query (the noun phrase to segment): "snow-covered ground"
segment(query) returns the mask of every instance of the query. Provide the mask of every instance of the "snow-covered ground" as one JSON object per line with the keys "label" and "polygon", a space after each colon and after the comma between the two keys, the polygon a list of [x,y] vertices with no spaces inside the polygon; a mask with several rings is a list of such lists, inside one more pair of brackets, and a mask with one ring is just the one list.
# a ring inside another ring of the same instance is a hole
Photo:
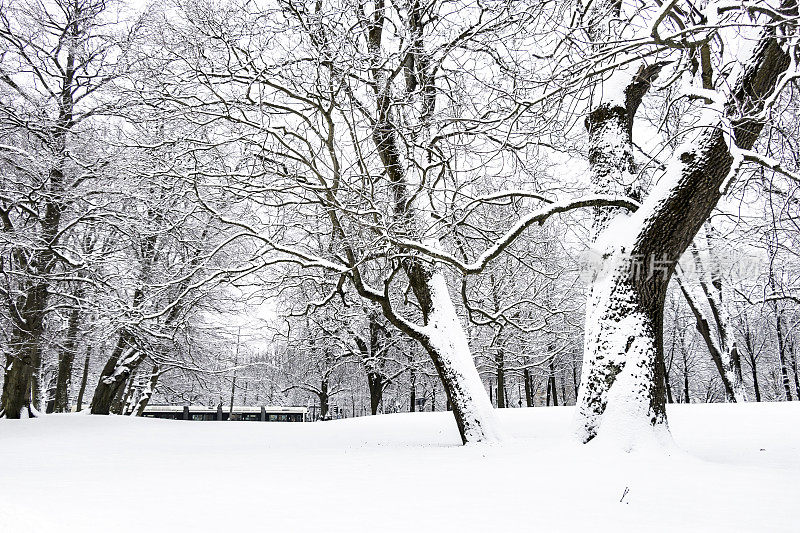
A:
{"label": "snow-covered ground", "polygon": [[577,446],[568,437],[573,408],[504,409],[498,413],[510,440],[499,445],[462,447],[450,413],[399,414],[311,424],[192,422],[75,415],[48,415],[36,420],[0,421],[0,533],[35,532],[194,532],[469,531],[492,532],[531,531],[800,531],[800,403],[669,406],[670,422],[679,451],[622,454],[593,446]]}

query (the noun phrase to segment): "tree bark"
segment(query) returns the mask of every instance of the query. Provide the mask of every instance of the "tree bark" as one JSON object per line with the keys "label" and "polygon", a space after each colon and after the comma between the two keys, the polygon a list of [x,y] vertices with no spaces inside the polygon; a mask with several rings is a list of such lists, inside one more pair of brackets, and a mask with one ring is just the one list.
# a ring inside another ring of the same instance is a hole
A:
{"label": "tree bark", "polygon": [[76,403],[76,411],[79,412],[82,410],[83,399],[87,384],[90,361],[90,354],[87,349],[87,354],[85,359],[81,382],[81,383]]}
{"label": "tree bark", "polygon": [[54,412],[59,413],[67,412],[69,409],[68,393],[73,371],[73,362],[76,354],[77,342],[77,337],[79,329],[80,317],[80,309],[74,308],[71,312],[68,321],[67,333],[64,343],[63,349],[59,355],[59,362],[55,395],[54,408]]}
{"label": "tree bark", "polygon": [[329,406],[329,402],[328,383],[325,379],[321,381],[320,390],[318,395],[320,403],[320,420],[327,420],[328,416]]}
{"label": "tree bark", "polygon": [[155,391],[160,374],[158,365],[154,365],[152,371],[148,384],[142,392],[142,393],[138,400],[136,407],[133,412],[138,417],[143,416],[144,411]]}
{"label": "tree bark", "polygon": [[730,378],[727,365],[723,362],[723,354],[713,339],[711,331],[707,320],[695,303],[680,279],[678,283],[687,303],[696,319],[696,328],[704,340],[716,369],[722,381],[727,401],[736,403],[737,399],[733,384]]}
{"label": "tree bark", "polygon": [[505,408],[506,404],[504,390],[505,392],[505,380],[504,357],[503,349],[498,347],[495,358],[497,378],[497,408]]}
{"label": "tree bark", "polygon": [[776,321],[776,330],[780,368],[785,400],[790,402],[793,399],[791,389],[789,374],[787,366],[786,350],[783,329],[783,319],[782,312],[777,303],[774,306]]}
{"label": "tree bark", "polygon": [[529,369],[525,368],[523,372],[525,390],[526,404],[527,407],[533,407],[533,399],[531,383],[531,378]]}
{"label": "tree bark", "polygon": [[[380,355],[382,348],[382,342],[385,342],[386,332],[378,321],[377,312],[369,311],[368,316],[369,344],[359,336],[354,336],[354,340],[361,353],[361,362],[366,374],[370,399],[370,411],[372,415],[376,415],[380,406],[384,390],[387,385],[386,377],[383,372],[383,361]],[[381,331],[384,335],[384,340],[381,339]]]}
{"label": "tree bark", "polygon": [[[659,353],[663,353],[663,309],[667,286],[678,259],[688,247],[719,200],[734,162],[723,131],[727,122],[721,118],[717,121],[711,121],[695,135],[693,141],[680,146],[668,165],[661,183],[646,199],[637,212],[625,222],[635,230],[607,247],[587,307],[585,361],[576,428],[580,440],[587,442],[600,434],[601,429],[627,449],[633,448],[640,439],[657,437],[667,431],[664,383],[661,366],[657,364]],[[733,91],[725,111],[733,127],[733,138],[737,148],[750,150],[764,125],[751,119],[735,118],[740,111],[753,116],[763,109],[765,99],[775,87],[778,77],[790,66],[789,56],[777,40],[775,28],[767,28]],[[657,262],[652,270],[643,276],[638,262],[642,259]],[[624,115],[627,111],[623,108],[607,109],[611,114]],[[604,118],[590,115],[590,133],[595,122]],[[790,7],[796,15],[796,7],[793,2]],[[648,425],[653,431],[644,431]]]}
{"label": "tree bark", "polygon": [[684,403],[690,403],[689,375],[688,362],[688,355],[686,351],[682,350],[683,361],[684,365]]}
{"label": "tree bark", "polygon": [[[463,442],[475,442],[500,439],[500,431],[492,407],[486,395],[472,357],[466,335],[452,302],[444,276],[434,264],[410,253],[401,263],[422,313],[424,329],[413,328],[397,317],[391,308],[391,303],[385,298],[380,302],[385,314],[393,325],[419,342],[430,356],[442,382]],[[385,60],[382,49],[384,24],[388,21],[383,9],[378,9],[365,21],[367,46],[371,63],[369,67],[376,112],[372,135],[373,142],[393,192],[394,220],[400,234],[409,237],[417,236],[421,215],[414,203],[422,200],[419,195],[410,194],[403,153],[399,146],[398,132],[394,117],[396,111],[393,104],[391,83],[384,68]],[[435,80],[421,68],[417,72],[422,91],[427,94],[436,94]],[[425,51],[421,40],[422,30],[418,27],[420,42],[413,52],[416,58],[424,63]],[[429,101],[425,116],[433,112],[435,98]],[[401,248],[401,253],[409,252]]]}
{"label": "tree bark", "polygon": [[133,337],[124,329],[120,334],[114,349],[102,372],[91,403],[91,413],[105,415],[111,412],[116,397],[121,395],[127,380],[130,374],[144,357],[142,353],[138,351]]}

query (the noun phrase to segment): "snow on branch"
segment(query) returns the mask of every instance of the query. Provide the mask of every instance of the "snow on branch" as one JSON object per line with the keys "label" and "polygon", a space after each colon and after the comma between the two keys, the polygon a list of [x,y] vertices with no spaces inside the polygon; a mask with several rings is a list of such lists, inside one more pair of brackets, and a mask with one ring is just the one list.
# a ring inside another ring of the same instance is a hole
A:
{"label": "snow on branch", "polygon": [[464,274],[473,274],[480,273],[494,259],[498,256],[521,234],[529,227],[534,224],[542,224],[550,217],[554,215],[585,207],[621,207],[633,211],[639,207],[638,203],[632,199],[621,196],[598,194],[576,199],[554,202],[529,214],[522,218],[510,228],[490,247],[483,252],[472,263],[465,263],[453,255],[445,251],[425,245],[413,240],[400,238],[388,237],[391,242],[401,246],[421,253],[427,256],[444,262],[456,268]]}

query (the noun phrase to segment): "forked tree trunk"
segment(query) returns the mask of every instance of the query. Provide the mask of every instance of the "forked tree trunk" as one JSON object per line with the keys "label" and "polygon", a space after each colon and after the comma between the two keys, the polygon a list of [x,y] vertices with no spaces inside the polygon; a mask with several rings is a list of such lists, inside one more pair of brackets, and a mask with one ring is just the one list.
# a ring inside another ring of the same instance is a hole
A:
{"label": "forked tree trunk", "polygon": [[[607,245],[587,306],[583,377],[575,429],[583,443],[603,435],[629,450],[643,440],[658,440],[667,433],[664,381],[658,359],[663,356],[663,308],[667,287],[677,261],[690,244],[721,197],[733,160],[723,132],[728,121],[712,119],[688,142],[677,149],[660,181],[636,213],[627,220],[624,235]],[[789,56],[776,40],[776,30],[772,28],[764,31],[733,92],[725,112],[733,115],[741,111],[753,116],[763,109],[765,99],[775,87],[778,78],[789,66]],[[751,149],[764,124],[732,118],[734,143],[741,149]],[[632,119],[623,103],[603,110],[607,117],[623,116],[627,120]],[[605,120],[602,114],[590,119],[590,132],[595,118]],[[642,262],[655,267],[642,272]],[[792,2],[791,11],[796,14],[796,6]]]}
{"label": "forked tree trunk", "polygon": [[367,379],[370,398],[370,411],[372,415],[376,415],[382,400],[384,390],[387,385],[387,380],[383,373],[383,368],[382,359],[379,355],[382,348],[381,344],[380,331],[384,331],[378,322],[377,317],[377,313],[373,311],[368,311],[369,344],[359,336],[355,336],[354,340],[361,353],[361,361],[364,368]]}
{"label": "forked tree trunk", "polygon": [[131,373],[145,356],[135,346],[133,338],[125,329],[120,334],[114,349],[102,372],[94,393],[91,405],[91,413],[105,415],[110,413],[117,397],[121,398],[127,380]]}
{"label": "forked tree trunk", "polygon": [[[424,328],[412,328],[404,321],[400,320],[391,308],[391,303],[385,298],[380,302],[386,316],[392,321],[393,325],[419,342],[430,356],[442,382],[463,442],[493,441],[500,438],[500,429],[471,355],[467,338],[450,296],[445,277],[434,264],[410,254],[402,263],[423,316]],[[385,11],[379,8],[369,18],[366,29],[367,48],[371,57],[369,68],[376,112],[372,135],[373,142],[392,190],[394,207],[394,221],[401,235],[413,238],[419,235],[419,228],[425,227],[415,203],[424,200],[410,191],[404,163],[404,154],[394,118],[396,111],[392,98],[393,92],[385,67],[386,59],[383,54],[383,30],[388,21]],[[419,41],[409,54],[417,64],[415,75],[407,77],[407,89],[411,94],[414,90],[408,83],[419,85],[424,94],[436,94],[435,78],[426,70],[427,56],[422,38],[422,26],[417,28]],[[421,118],[424,123],[434,110],[436,98],[426,99],[426,110]],[[414,24],[423,24],[420,19]]]}

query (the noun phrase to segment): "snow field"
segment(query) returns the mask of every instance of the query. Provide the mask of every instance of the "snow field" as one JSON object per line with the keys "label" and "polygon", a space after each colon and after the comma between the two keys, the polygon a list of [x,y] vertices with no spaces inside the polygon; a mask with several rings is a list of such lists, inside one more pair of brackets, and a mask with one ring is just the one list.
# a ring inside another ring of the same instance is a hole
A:
{"label": "snow field", "polygon": [[461,531],[800,531],[800,487],[800,404],[796,403],[670,406],[669,415],[676,449],[622,453],[600,445],[577,446],[570,436],[574,407],[497,410],[508,439],[500,444],[462,446],[451,413],[396,414],[312,424],[290,424],[191,422],[80,415],[48,415],[34,420],[0,420],[0,447],[5,461],[0,467],[0,532],[146,532]]}

